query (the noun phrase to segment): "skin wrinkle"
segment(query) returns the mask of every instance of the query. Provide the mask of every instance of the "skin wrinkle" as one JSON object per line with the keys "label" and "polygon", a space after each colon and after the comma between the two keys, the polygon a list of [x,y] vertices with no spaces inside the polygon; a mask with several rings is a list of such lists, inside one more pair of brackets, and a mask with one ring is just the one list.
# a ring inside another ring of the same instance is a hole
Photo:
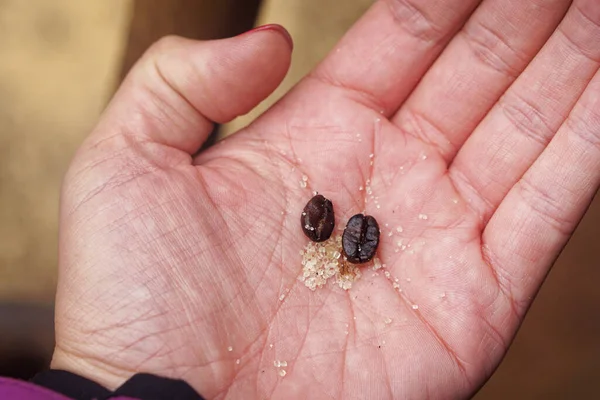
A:
{"label": "skin wrinkle", "polygon": [[[558,199],[554,199],[545,189],[535,184],[526,175],[514,186],[519,189],[518,193],[524,200],[528,199],[530,200],[525,202],[533,213],[539,215],[547,224],[564,237],[569,237],[578,221],[560,217],[559,217],[562,206],[558,203]],[[536,198],[538,201],[531,201]]]}
{"label": "skin wrinkle", "polygon": [[457,366],[466,382],[470,385],[472,384],[468,376],[466,366],[458,355],[439,334],[433,325],[429,323],[423,314],[418,310],[414,310],[412,307],[413,302],[408,297],[405,291],[399,293],[392,289],[394,293],[405,305],[407,310],[419,320],[420,320],[430,333],[436,340],[446,351],[454,361],[456,366]]}
{"label": "skin wrinkle", "polygon": [[328,74],[322,69],[312,72],[304,78],[307,80],[313,80],[318,84],[334,90],[340,90],[346,95],[346,99],[351,101],[358,105],[359,105],[368,110],[384,110],[383,116],[389,116],[392,111],[390,109],[387,105],[379,102],[374,94],[366,92],[367,91],[358,88],[354,88],[345,83],[336,81],[333,77]]}
{"label": "skin wrinkle", "polygon": [[578,53],[590,61],[596,63],[600,63],[600,57],[595,57],[591,55],[578,44],[565,29],[561,26],[558,27],[557,32],[561,34],[567,44]]}
{"label": "skin wrinkle", "polygon": [[520,314],[519,309],[513,296],[512,292],[508,286],[506,277],[502,276],[501,275],[499,267],[493,262],[493,258],[490,253],[491,251],[489,247],[485,243],[483,236],[481,238],[481,254],[484,265],[488,268],[489,272],[499,291],[509,303],[510,308],[515,316],[519,316]]}
{"label": "skin wrinkle", "polygon": [[548,144],[556,132],[556,127],[551,126],[543,112],[533,103],[514,90],[509,98],[504,95],[497,104],[499,108],[515,130],[524,136],[536,142],[540,145],[540,150],[543,150]]}
{"label": "skin wrinkle", "polygon": [[[473,228],[482,230],[492,217],[492,214],[486,218],[485,213],[485,209],[495,209],[488,199],[484,197],[478,192],[465,174],[459,168],[452,168],[447,171],[447,175],[450,181],[453,186],[453,190],[457,193],[462,201],[477,217],[480,222],[481,226]],[[470,195],[475,196],[478,204],[474,204]],[[467,190],[469,195],[464,191]]]}
{"label": "skin wrinkle", "polygon": [[[427,118],[424,114],[416,110],[411,110],[409,105],[404,108],[406,111],[402,127],[398,124],[398,128],[404,133],[425,144],[434,152],[442,156],[448,166],[452,160],[452,152],[455,144],[449,142],[449,148],[445,148],[439,139],[442,138],[447,141],[447,135],[435,124],[431,118]],[[411,128],[407,129],[406,127],[407,121]],[[428,125],[428,128],[423,128],[423,124]]]}
{"label": "skin wrinkle", "polygon": [[[306,345],[306,341],[308,337],[308,333],[311,329],[312,321],[316,320],[316,317],[323,309],[327,301],[323,301],[321,305],[319,305],[316,309],[312,310],[310,306],[307,307],[307,314],[311,314],[312,311],[312,318],[308,315],[308,321],[306,329],[306,333],[303,336],[301,341],[298,346],[298,350],[292,358],[293,360],[297,360],[305,345]],[[317,380],[313,374],[313,379],[314,377],[316,382]],[[328,297],[332,294],[330,293],[327,297]]]}
{"label": "skin wrinkle", "polygon": [[564,125],[571,133],[586,144],[585,148],[587,149],[590,147],[600,152],[600,114],[592,108],[588,108],[585,103],[581,105],[583,114],[591,120],[590,122],[580,116],[578,113],[574,113],[567,118]]}
{"label": "skin wrinkle", "polygon": [[[413,37],[423,42],[428,45],[436,45],[448,37],[450,33],[445,27],[439,26],[437,22],[420,8],[417,6],[419,2],[414,2],[407,0],[382,0],[388,7],[391,15],[399,28],[403,29]],[[409,17],[403,16],[407,11],[410,15]],[[420,27],[417,25],[425,25]]]}
{"label": "skin wrinkle", "polygon": [[[287,214],[285,211],[281,217],[282,221],[279,231],[279,237],[281,238],[273,248],[273,251],[268,258],[269,262],[273,260],[276,249],[279,248],[281,257],[280,258],[281,274],[282,278],[280,282],[280,287],[287,287],[283,279],[284,275],[284,267],[285,263],[284,258],[284,248],[283,241],[285,226],[285,222]],[[283,166],[276,168],[277,166],[274,161],[272,164],[275,171],[279,173],[279,179],[283,182],[285,181],[283,171]],[[283,194],[284,200],[284,209],[287,210],[289,203],[289,199],[287,186],[284,186]],[[295,289],[295,285],[291,285],[290,293],[286,293],[286,295],[277,309],[280,309],[284,305],[288,298],[289,294]],[[285,134],[288,138],[290,143],[290,148],[292,152],[292,156],[296,159],[296,155],[286,126]],[[267,157],[274,160],[275,158]]]}
{"label": "skin wrinkle", "polygon": [[[117,150],[109,152],[102,157],[98,159],[88,163],[79,169],[75,172],[71,174],[70,178],[74,180],[73,186],[77,187],[78,185],[77,179],[81,176],[81,180],[87,181],[89,178],[84,175],[96,169],[105,164],[113,160],[120,160],[126,158],[120,155],[127,153],[130,149],[122,148]],[[120,134],[116,134],[112,137],[119,135]],[[86,189],[87,192],[90,189]],[[107,141],[108,139],[103,140]],[[69,215],[73,213],[71,212]]]}
{"label": "skin wrinkle", "polygon": [[[162,96],[154,91],[151,85],[146,85],[145,89],[151,93],[150,99],[155,101],[159,107],[155,107],[155,111],[161,112],[164,117],[170,121],[174,121],[173,115],[178,116],[184,123],[180,125],[176,124],[181,128],[188,126],[195,126],[202,123],[211,127],[215,124],[211,122],[207,122],[203,113],[177,88],[166,76],[159,65],[160,59],[154,59],[150,65],[152,70],[163,85],[165,85],[170,93],[175,94],[178,99],[177,107],[171,106],[172,102],[161,101]],[[186,116],[195,116],[194,120],[190,121]],[[180,110],[182,105],[188,110]],[[217,113],[221,115],[225,115],[221,112]],[[200,78],[198,81],[203,82]],[[164,110],[167,108],[168,112]],[[190,155],[186,153],[187,157]]]}
{"label": "skin wrinkle", "polygon": [[[204,190],[207,195],[207,199],[211,202],[214,209],[218,209],[213,199],[208,190],[208,185],[207,187],[206,183],[199,173],[198,178],[202,184],[204,188]],[[231,300],[229,304],[231,304],[240,296],[242,291],[241,286],[240,288],[238,284],[238,289],[237,293]],[[244,265],[238,254],[236,253],[235,255],[237,259],[235,263],[237,265]],[[226,226],[226,224],[225,220],[222,220],[222,226]]]}
{"label": "skin wrinkle", "polygon": [[[467,24],[461,31],[466,42],[471,49],[473,54],[479,62],[503,75],[513,82],[521,73],[523,68],[531,57],[526,56],[525,54],[516,48],[512,47],[508,41],[492,28],[485,25],[481,19],[477,25],[477,32],[473,34],[471,24]],[[510,50],[508,55],[500,55],[495,47],[499,42],[503,48]],[[490,44],[486,39],[490,39],[494,43]],[[508,61],[507,59],[517,59]]]}
{"label": "skin wrinkle", "polygon": [[[87,194],[82,199],[77,202],[75,206],[70,209],[67,214],[70,216],[77,212],[80,208],[92,199],[102,193],[111,190],[119,188],[144,176],[157,172],[157,170],[165,170],[151,162],[150,163],[154,168],[146,168],[136,173],[132,173],[124,179],[115,179],[115,177],[120,176],[123,171],[123,169],[114,170],[116,171],[102,183],[93,190],[89,190]],[[123,159],[127,160],[130,158],[125,158]]]}

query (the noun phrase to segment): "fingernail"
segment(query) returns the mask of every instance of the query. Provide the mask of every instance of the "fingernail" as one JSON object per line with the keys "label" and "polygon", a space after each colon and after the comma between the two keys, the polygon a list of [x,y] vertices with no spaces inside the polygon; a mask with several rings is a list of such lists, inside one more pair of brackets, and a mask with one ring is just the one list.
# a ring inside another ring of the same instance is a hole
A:
{"label": "fingernail", "polygon": [[284,38],[288,43],[292,50],[294,46],[293,40],[291,36],[287,30],[282,26],[278,24],[266,24],[268,25],[263,25],[255,28],[244,33],[241,35],[247,34],[251,34],[256,32],[265,31],[273,31],[277,32],[284,37]]}

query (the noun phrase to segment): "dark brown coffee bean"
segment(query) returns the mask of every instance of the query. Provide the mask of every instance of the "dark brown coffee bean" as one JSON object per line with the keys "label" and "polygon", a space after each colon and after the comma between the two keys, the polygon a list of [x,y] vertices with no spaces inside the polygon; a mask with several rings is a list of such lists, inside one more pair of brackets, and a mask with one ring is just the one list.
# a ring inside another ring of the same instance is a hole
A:
{"label": "dark brown coffee bean", "polygon": [[332,202],[321,195],[317,194],[308,202],[303,210],[301,217],[301,224],[303,231],[307,237],[316,242],[322,242],[326,240],[331,236],[335,222]]}
{"label": "dark brown coffee bean", "polygon": [[350,218],[343,233],[342,240],[342,245],[344,254],[350,263],[357,264],[368,262],[374,257],[379,243],[380,232],[378,224],[374,217],[361,214],[357,214]]}

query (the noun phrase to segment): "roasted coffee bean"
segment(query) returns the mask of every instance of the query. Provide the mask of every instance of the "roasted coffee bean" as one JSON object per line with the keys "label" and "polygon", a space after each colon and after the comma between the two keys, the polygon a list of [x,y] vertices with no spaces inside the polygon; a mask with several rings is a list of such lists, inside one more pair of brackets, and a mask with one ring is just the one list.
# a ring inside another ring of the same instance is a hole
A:
{"label": "roasted coffee bean", "polygon": [[380,232],[378,224],[374,217],[361,214],[357,214],[350,218],[343,233],[342,240],[342,245],[344,254],[350,263],[357,264],[368,262],[374,257],[379,243]]}
{"label": "roasted coffee bean", "polygon": [[304,234],[313,241],[318,242],[322,242],[328,239],[331,235],[334,228],[334,214],[332,202],[321,195],[317,194],[308,202],[303,210],[301,217],[301,224]]}

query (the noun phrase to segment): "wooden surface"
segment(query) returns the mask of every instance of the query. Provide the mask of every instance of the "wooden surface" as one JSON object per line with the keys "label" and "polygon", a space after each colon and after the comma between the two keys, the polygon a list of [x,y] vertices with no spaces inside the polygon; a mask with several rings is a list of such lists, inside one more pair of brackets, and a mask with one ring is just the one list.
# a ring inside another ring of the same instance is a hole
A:
{"label": "wooden surface", "polygon": [[173,34],[189,38],[207,40],[233,36],[253,28],[261,0],[213,0],[209,1],[189,0],[138,0],[134,2],[133,16],[127,41],[127,50],[123,60],[122,75],[126,73],[136,61],[152,43],[164,36]]}
{"label": "wooden surface", "polygon": [[87,0],[83,1],[63,0],[1,0],[0,6],[0,110],[0,300],[25,298],[29,301],[52,301],[56,285],[58,198],[62,177],[75,150],[95,122],[114,86],[124,46],[123,38],[127,31],[130,12],[130,2],[126,0]]}
{"label": "wooden surface", "polygon": [[[130,65],[144,45],[123,58],[123,50],[136,34],[140,43],[150,43],[158,36],[150,24],[129,36],[128,27],[132,3],[125,0],[2,0],[0,4],[0,30],[11,34],[0,35],[0,180],[0,299],[51,301],[56,277],[56,229],[58,197],[60,181],[73,151],[96,120],[124,65]],[[600,279],[600,249],[595,246],[600,234],[600,201],[595,201],[570,244],[560,258],[533,306],[504,362],[491,380],[475,398],[479,400],[512,399],[588,399],[600,391],[600,315],[600,296],[596,286]],[[281,89],[261,106],[260,113],[319,60],[369,4],[372,0],[345,0],[342,7],[339,0],[268,0],[259,17],[259,23],[278,22],[289,28],[294,37],[296,48],[291,72]],[[179,29],[179,17],[191,26],[198,15],[184,7],[178,10],[169,24]],[[13,319],[0,312],[0,332],[22,335],[14,325],[6,322]],[[248,123],[257,112],[230,124],[228,128],[231,132]],[[21,311],[48,327],[52,323],[32,311]],[[44,332],[23,322],[20,326],[38,332]],[[49,336],[42,336],[39,343],[45,343]],[[196,9],[190,0],[189,7]]]}

